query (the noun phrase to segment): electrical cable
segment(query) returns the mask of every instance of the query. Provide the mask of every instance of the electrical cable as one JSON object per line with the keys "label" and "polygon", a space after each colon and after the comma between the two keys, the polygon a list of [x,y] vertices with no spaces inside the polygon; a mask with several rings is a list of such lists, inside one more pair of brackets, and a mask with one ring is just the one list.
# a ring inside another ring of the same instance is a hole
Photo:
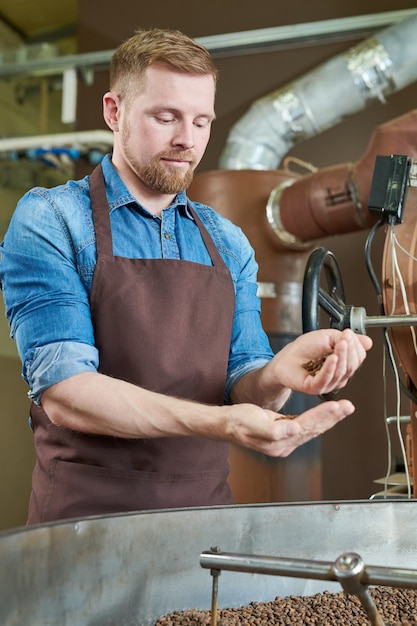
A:
{"label": "electrical cable", "polygon": [[[376,234],[382,225],[383,226],[386,222],[383,220],[379,220],[373,227],[369,233],[365,243],[365,262],[369,276],[374,287],[377,297],[380,313],[383,317],[385,315],[385,311],[383,302],[382,291],[379,281],[373,267],[371,256],[371,247]],[[388,358],[388,362],[395,377],[395,369],[396,369],[392,354],[389,349],[386,333],[384,331],[383,338],[385,347]],[[404,382],[400,379],[399,383],[401,390],[408,399],[417,405],[417,398],[410,389],[408,389]]]}
{"label": "electrical cable", "polygon": [[[399,372],[397,367],[389,334],[389,328],[383,328],[384,352],[395,378],[397,403],[396,417],[397,433],[400,444],[406,478],[407,494],[408,499],[412,498],[412,491],[406,452],[400,421],[400,404],[401,390],[412,402],[416,403],[417,399],[400,379]],[[393,293],[391,315],[395,313],[397,279],[399,284],[404,307],[406,314],[410,314],[410,310],[403,278],[399,266],[396,251],[397,246],[407,255],[414,260],[417,259],[402,247],[395,236],[394,221],[389,219],[391,254],[391,264],[393,276]],[[381,316],[385,314],[381,287],[373,267],[371,257],[371,249],[374,238],[381,226],[385,224],[384,220],[380,220],[372,227],[365,244],[365,260],[368,273],[377,295]],[[392,446],[390,434],[386,418],[386,407],[384,402],[384,411],[388,448],[388,464],[387,471],[384,481],[384,498],[387,498],[388,483],[391,472],[391,464]],[[414,349],[417,355],[417,345],[415,329],[410,327]],[[386,398],[385,357],[383,364],[384,390],[384,396]]]}

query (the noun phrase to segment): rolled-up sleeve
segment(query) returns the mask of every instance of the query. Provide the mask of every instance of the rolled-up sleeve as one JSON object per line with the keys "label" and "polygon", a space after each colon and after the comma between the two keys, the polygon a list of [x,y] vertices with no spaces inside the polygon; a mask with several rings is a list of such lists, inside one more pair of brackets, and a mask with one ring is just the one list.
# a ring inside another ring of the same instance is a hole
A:
{"label": "rolled-up sleeve", "polygon": [[81,279],[77,262],[77,248],[66,227],[53,200],[46,191],[38,189],[25,195],[16,208],[1,248],[0,276],[6,312],[22,364],[22,374],[30,389],[30,397],[38,402],[45,388],[69,376],[96,368],[97,360],[97,351],[94,346],[94,336],[89,303],[89,296]]}
{"label": "rolled-up sleeve", "polygon": [[242,376],[252,370],[266,365],[274,356],[267,336],[262,326],[261,319],[261,301],[257,294],[258,285],[256,280],[258,267],[254,257],[254,252],[246,238],[242,233],[240,252],[238,256],[241,264],[238,277],[233,270],[236,296],[236,303],[233,327],[225,392],[225,402],[229,401],[231,391],[234,385]]}
{"label": "rolled-up sleeve", "polygon": [[28,382],[30,389],[29,396],[35,403],[39,404],[43,391],[52,385],[65,379],[80,373],[97,371],[99,359],[97,349],[90,345],[71,342],[63,342],[50,344],[35,349],[28,357],[25,361],[24,368],[24,378]]}

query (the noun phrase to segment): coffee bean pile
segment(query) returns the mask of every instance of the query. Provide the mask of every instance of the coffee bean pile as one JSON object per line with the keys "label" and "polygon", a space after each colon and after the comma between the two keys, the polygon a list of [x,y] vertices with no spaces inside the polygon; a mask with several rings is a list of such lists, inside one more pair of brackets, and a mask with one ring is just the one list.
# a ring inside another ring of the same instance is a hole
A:
{"label": "coffee bean pile", "polygon": [[320,357],[308,361],[302,365],[303,368],[307,370],[308,373],[314,377],[317,373],[322,367],[326,359],[331,353],[332,352],[329,352]]}
{"label": "coffee bean pile", "polygon": [[[352,626],[369,626],[370,622],[357,596],[346,594],[342,591],[338,593],[326,591],[312,596],[291,596],[284,598],[277,597],[274,602],[255,602],[237,609],[219,609],[217,615],[217,626],[232,626],[238,624],[249,626],[314,626],[333,626],[337,625]],[[386,626],[417,626],[417,590],[390,588],[392,587],[370,587],[369,592],[382,619]],[[211,626],[211,612],[207,610],[187,610],[174,612],[159,619],[154,626]]]}
{"label": "coffee bean pile", "polygon": [[281,415],[276,415],[278,416],[273,419],[277,420],[286,419],[292,420],[295,419],[300,416],[297,414],[279,414]]}

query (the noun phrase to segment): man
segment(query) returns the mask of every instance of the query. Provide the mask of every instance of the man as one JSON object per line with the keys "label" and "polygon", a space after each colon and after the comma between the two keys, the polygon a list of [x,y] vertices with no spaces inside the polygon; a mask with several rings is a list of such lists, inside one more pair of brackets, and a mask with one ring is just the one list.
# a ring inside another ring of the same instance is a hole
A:
{"label": "man", "polygon": [[[228,443],[235,442],[273,456],[285,456],[298,446],[328,429],[355,409],[347,399],[323,403],[292,420],[279,418],[278,412],[293,390],[319,395],[344,386],[364,360],[372,340],[349,331],[323,330],[303,335],[274,357],[260,323],[260,307],[256,292],[256,264],[251,247],[240,229],[203,204],[189,202],[185,192],[206,149],[215,115],[214,104],[217,71],[207,50],[178,31],[154,29],[138,32],[118,48],[111,62],[110,91],[103,98],[104,119],[114,134],[114,150],[90,176],[50,190],[35,187],[19,202],[2,245],[1,279],[8,316],[32,399],[31,419],[37,456],[33,477],[28,523],[121,511],[231,503],[228,483]],[[303,367],[304,362],[329,353],[320,372],[313,378]]]}

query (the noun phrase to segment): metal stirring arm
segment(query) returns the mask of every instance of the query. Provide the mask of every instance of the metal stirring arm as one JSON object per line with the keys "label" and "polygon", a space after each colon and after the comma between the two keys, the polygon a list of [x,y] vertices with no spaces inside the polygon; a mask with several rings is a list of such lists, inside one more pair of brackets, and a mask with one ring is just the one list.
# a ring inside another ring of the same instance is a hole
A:
{"label": "metal stirring arm", "polygon": [[365,573],[365,565],[360,556],[354,553],[346,553],[338,558],[334,564],[334,572],[345,592],[354,595],[358,597],[369,619],[372,626],[385,626],[385,625],[368,591],[367,585],[363,584],[362,579]]}
{"label": "metal stirring arm", "polygon": [[213,588],[212,603],[212,626],[216,625],[218,582],[218,574],[223,570],[272,575],[325,580],[339,582],[347,593],[357,595],[366,612],[372,626],[385,626],[367,589],[369,585],[409,588],[417,588],[417,571],[403,568],[394,568],[379,566],[366,566],[360,556],[355,553],[345,553],[338,557],[335,562],[309,560],[222,552],[216,547],[209,551],[205,551],[200,554],[200,564],[202,568],[210,569],[216,584]]}

